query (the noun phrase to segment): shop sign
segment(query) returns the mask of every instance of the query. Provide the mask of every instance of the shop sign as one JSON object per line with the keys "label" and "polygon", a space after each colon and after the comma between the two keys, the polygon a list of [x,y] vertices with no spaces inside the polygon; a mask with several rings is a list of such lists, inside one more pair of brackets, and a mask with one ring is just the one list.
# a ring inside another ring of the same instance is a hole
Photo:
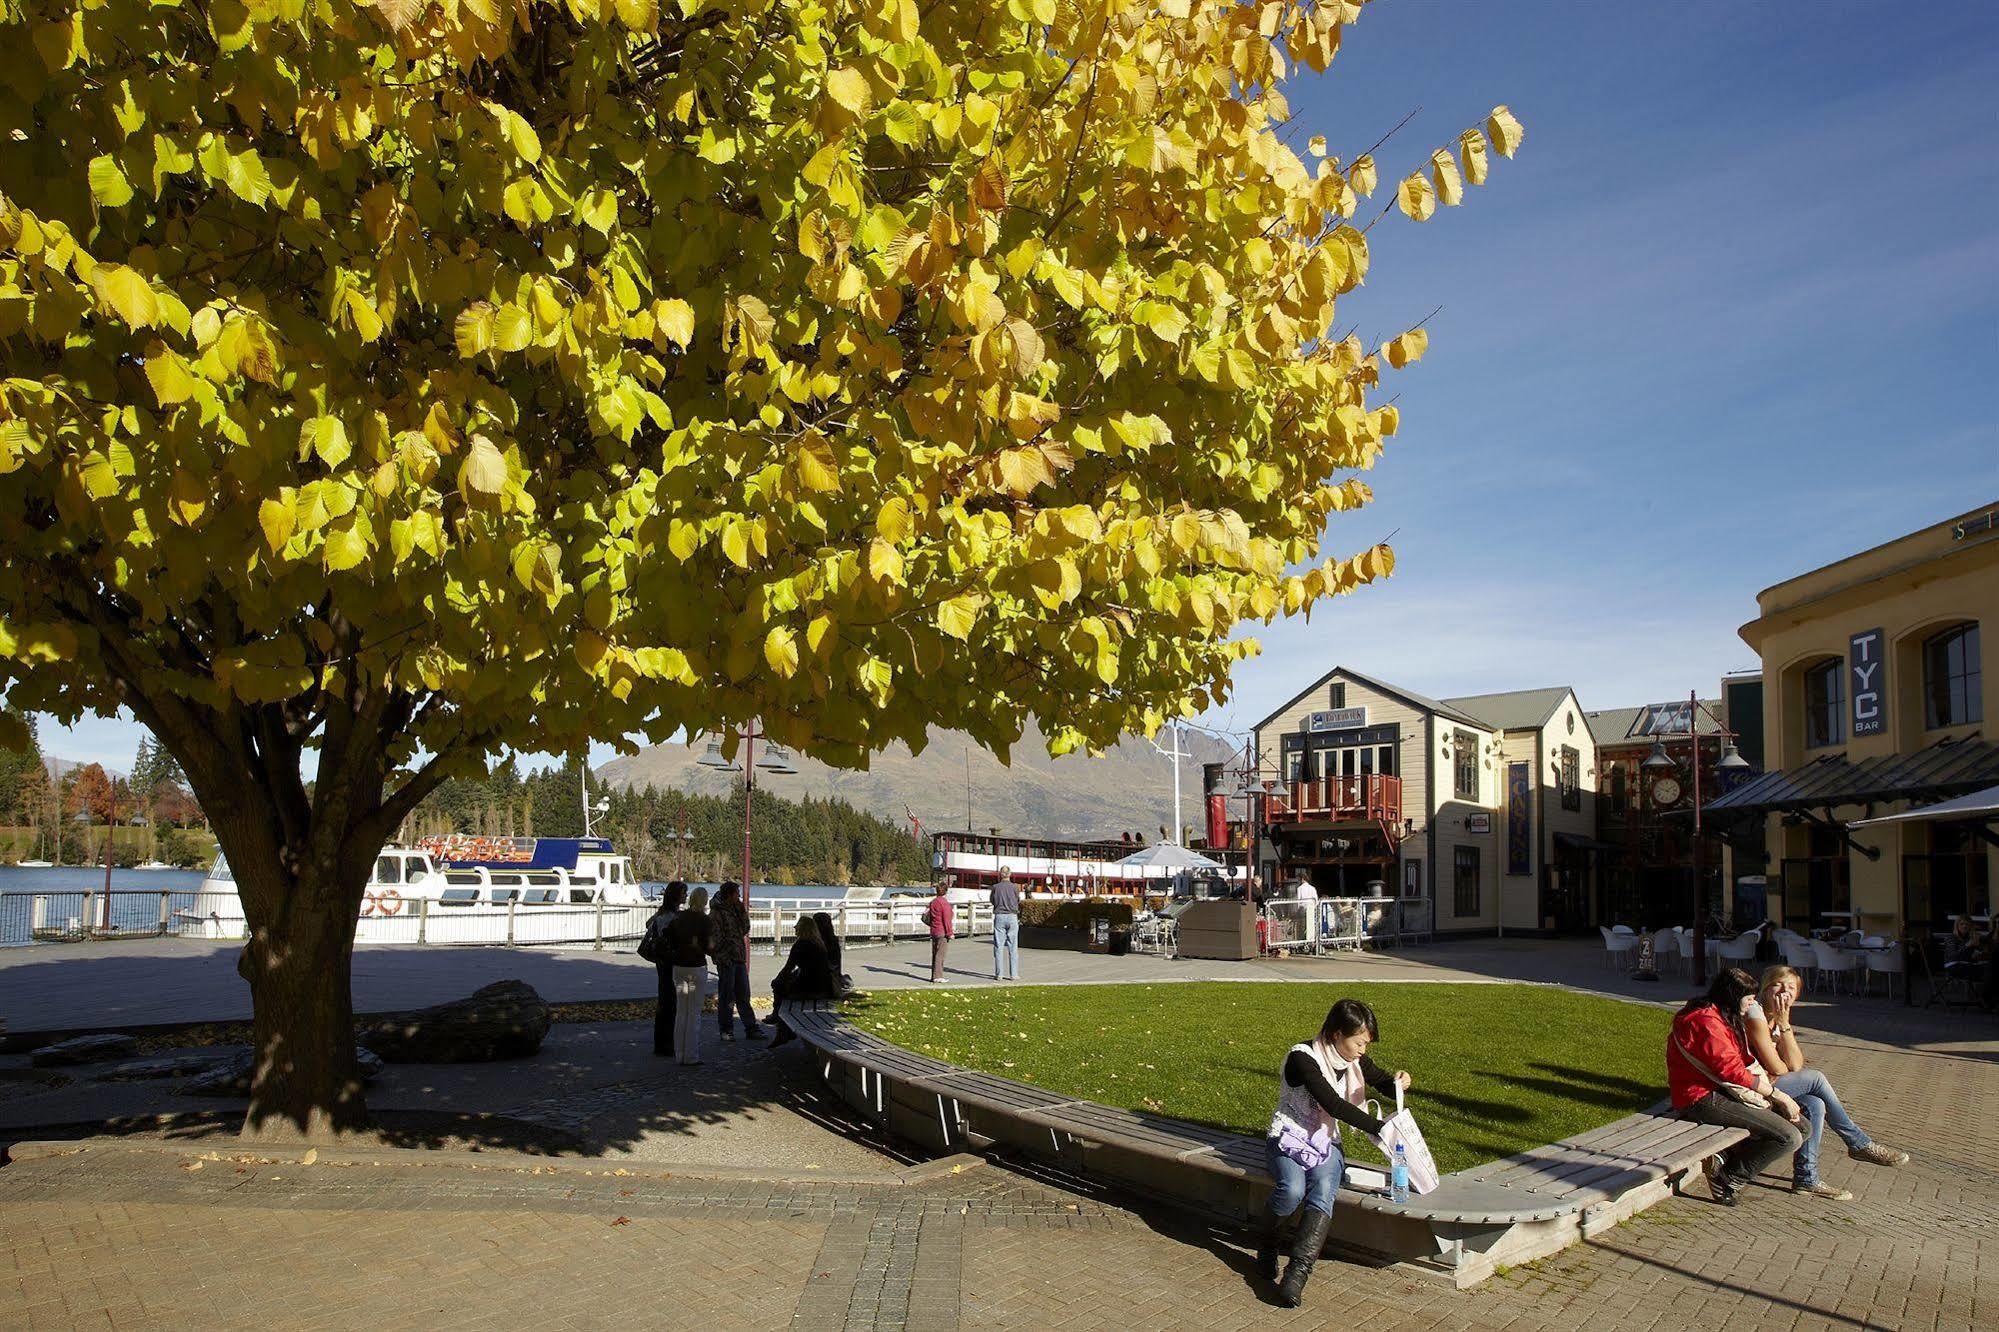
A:
{"label": "shop sign", "polygon": [[1961,541],[1970,536],[1992,531],[1995,527],[1999,527],[1999,510],[1989,510],[1983,514],[1955,523],[1952,528],[1953,539]]}
{"label": "shop sign", "polygon": [[1508,873],[1512,875],[1527,875],[1531,870],[1530,779],[1530,765],[1524,761],[1508,764],[1507,789]]}
{"label": "shop sign", "polygon": [[1364,705],[1310,713],[1305,720],[1305,730],[1312,733],[1367,726],[1367,709]]}
{"label": "shop sign", "polygon": [[1492,819],[1490,813],[1481,812],[1467,814],[1466,819],[1466,831],[1471,834],[1489,834],[1492,830]]}
{"label": "shop sign", "polygon": [[1883,665],[1884,630],[1879,628],[1851,636],[1849,658],[1851,713],[1851,734],[1856,738],[1884,733],[1887,725],[1887,711]]}

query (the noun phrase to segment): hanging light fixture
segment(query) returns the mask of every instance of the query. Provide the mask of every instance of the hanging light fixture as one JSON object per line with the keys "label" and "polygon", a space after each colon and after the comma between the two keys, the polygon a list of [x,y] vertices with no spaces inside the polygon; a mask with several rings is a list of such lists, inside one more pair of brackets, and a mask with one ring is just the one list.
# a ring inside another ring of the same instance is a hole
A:
{"label": "hanging light fixture", "polygon": [[1739,753],[1733,740],[1725,742],[1722,754],[1716,765],[1719,770],[1728,771],[1747,771],[1752,767]]}
{"label": "hanging light fixture", "polygon": [[791,762],[789,753],[784,746],[774,743],[768,743],[756,762],[756,766],[763,771],[776,775],[796,774],[797,770]]}
{"label": "hanging light fixture", "polygon": [[1662,741],[1656,739],[1651,752],[1641,764],[1643,770],[1654,772],[1677,767],[1674,761],[1666,751]]}
{"label": "hanging light fixture", "polygon": [[697,765],[713,769],[731,769],[736,765],[725,757],[718,738],[711,738],[703,755],[697,761]]}

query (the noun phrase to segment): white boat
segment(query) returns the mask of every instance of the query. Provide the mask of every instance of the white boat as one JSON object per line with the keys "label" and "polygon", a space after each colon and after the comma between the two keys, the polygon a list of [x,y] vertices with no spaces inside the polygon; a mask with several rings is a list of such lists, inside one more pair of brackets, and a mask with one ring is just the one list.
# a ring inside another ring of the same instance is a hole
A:
{"label": "white boat", "polygon": [[133,867],[137,870],[146,871],[155,871],[170,870],[175,867],[167,863],[155,860],[151,860]]}
{"label": "white boat", "polygon": [[32,859],[17,862],[17,868],[53,868],[53,862],[41,859]]}
{"label": "white boat", "polygon": [[[639,937],[653,909],[626,858],[605,838],[505,838],[457,836],[427,839],[417,848],[386,847],[378,854],[357,918],[356,942],[461,945],[522,944],[596,944]],[[188,938],[242,938],[247,934],[242,903],[225,857],[219,856],[189,906],[174,913],[174,932]]]}

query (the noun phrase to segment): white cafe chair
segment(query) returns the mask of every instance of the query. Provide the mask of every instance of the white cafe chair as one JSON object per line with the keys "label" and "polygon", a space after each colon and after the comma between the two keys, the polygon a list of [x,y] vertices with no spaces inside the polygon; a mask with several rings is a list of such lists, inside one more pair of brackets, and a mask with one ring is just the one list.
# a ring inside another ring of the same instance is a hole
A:
{"label": "white cafe chair", "polygon": [[1673,930],[1661,928],[1653,936],[1656,963],[1661,971],[1666,970],[1671,960],[1676,957],[1682,957],[1680,938]]}
{"label": "white cafe chair", "polygon": [[1627,930],[1620,934],[1608,928],[1599,926],[1603,938],[1606,951],[1606,961],[1608,965],[1616,965],[1620,958],[1628,959],[1637,947],[1636,937]]}
{"label": "white cafe chair", "polygon": [[1761,937],[1759,931],[1752,930],[1720,944],[1717,950],[1718,956],[1723,963],[1753,963]]}
{"label": "white cafe chair", "polygon": [[1815,940],[1812,944],[1816,967],[1820,974],[1826,978],[1837,993],[1839,977],[1843,975],[1858,977],[1860,960],[1857,955],[1844,952],[1828,942]]}
{"label": "white cafe chair", "polygon": [[1871,995],[1871,977],[1878,973],[1886,977],[1885,986],[1888,997],[1893,998],[1896,977],[1902,977],[1906,988],[1906,966],[1903,952],[1897,940],[1877,936],[1867,939],[1870,949],[1865,955],[1865,977],[1868,991]]}
{"label": "white cafe chair", "polygon": [[1611,932],[1615,934],[1626,935],[1634,935],[1632,928],[1626,925],[1620,924],[1612,927]]}
{"label": "white cafe chair", "polygon": [[1793,933],[1789,938],[1779,938],[1779,947],[1785,963],[1801,974],[1807,987],[1809,989],[1817,973],[1817,958],[1810,942]]}

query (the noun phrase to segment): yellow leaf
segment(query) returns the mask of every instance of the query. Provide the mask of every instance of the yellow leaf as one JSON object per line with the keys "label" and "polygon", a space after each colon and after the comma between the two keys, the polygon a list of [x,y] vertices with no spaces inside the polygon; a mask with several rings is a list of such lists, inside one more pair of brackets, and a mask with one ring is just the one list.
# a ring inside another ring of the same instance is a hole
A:
{"label": "yellow leaf", "polygon": [[869,543],[867,564],[870,578],[885,586],[898,586],[902,584],[905,570],[904,558],[899,550],[887,540],[878,537]]}
{"label": "yellow leaf", "polygon": [[99,205],[113,208],[121,207],[132,199],[134,191],[122,167],[115,158],[108,155],[99,155],[91,160],[87,173],[92,196]]}
{"label": "yellow leaf", "polygon": [[1421,359],[1427,349],[1428,334],[1425,330],[1415,329],[1404,333],[1391,340],[1384,349],[1386,357],[1392,366],[1398,369]]}
{"label": "yellow leaf", "polygon": [[505,457],[495,444],[484,434],[474,434],[458,472],[458,483],[460,490],[470,496],[495,499],[503,493],[507,482],[508,470]]}
{"label": "yellow leaf", "polygon": [[156,342],[149,347],[145,360],[145,374],[159,405],[163,407],[184,401],[193,394],[197,382],[180,356]]}
{"label": "yellow leaf", "polygon": [[1456,161],[1449,152],[1439,148],[1433,153],[1430,165],[1431,179],[1439,201],[1446,206],[1456,206],[1462,203],[1463,187]]}
{"label": "yellow leaf", "polygon": [[886,502],[876,515],[876,532],[883,540],[892,543],[900,543],[911,531],[913,524],[909,506],[903,498],[895,497]]}
{"label": "yellow leaf", "polygon": [[857,68],[843,67],[828,73],[825,86],[828,97],[856,116],[866,115],[872,105],[873,97],[867,78]]}
{"label": "yellow leaf", "polygon": [[99,301],[113,310],[132,328],[140,329],[154,324],[158,313],[158,303],[149,281],[137,271],[127,266],[115,264],[99,264],[92,275],[91,281]]}
{"label": "yellow leaf", "polygon": [[1023,318],[1015,317],[1008,320],[1005,326],[1014,346],[1014,367],[1016,374],[1024,377],[1034,372],[1044,361],[1046,353],[1044,340],[1033,325]]}
{"label": "yellow leaf", "polygon": [[1372,156],[1365,154],[1355,159],[1350,166],[1347,175],[1348,184],[1356,193],[1364,197],[1372,194],[1378,185],[1378,169]]}
{"label": "yellow leaf", "polygon": [[781,677],[788,679],[796,673],[800,655],[794,631],[782,625],[772,627],[767,634],[764,643],[764,656],[771,669]]}
{"label": "yellow leaf", "polygon": [[474,357],[490,349],[494,341],[496,317],[494,308],[489,302],[479,301],[469,306],[459,313],[455,322],[454,331],[457,348],[461,357]]}
{"label": "yellow leaf", "polygon": [[585,671],[595,674],[598,667],[608,654],[610,645],[603,635],[592,630],[584,629],[576,632],[572,649],[577,661]]}
{"label": "yellow leaf", "polygon": [[1398,205],[1403,213],[1418,222],[1427,221],[1434,212],[1436,204],[1435,192],[1429,181],[1419,172],[1411,174],[1402,181],[1398,189]]}
{"label": "yellow leaf", "polygon": [[684,349],[691,341],[694,328],[694,313],[690,304],[681,298],[672,298],[655,303],[654,314],[656,326],[660,333]]}
{"label": "yellow leaf", "polygon": [[725,556],[738,567],[749,567],[749,534],[747,525],[742,519],[733,519],[723,528],[721,545]]}
{"label": "yellow leaf", "polygon": [[296,522],[293,504],[289,497],[264,499],[259,506],[258,519],[268,545],[273,554],[283,549],[294,532]]}
{"label": "yellow leaf", "polygon": [[658,0],[617,0],[616,8],[619,19],[629,28],[635,31],[650,34],[657,29],[659,14]]}
{"label": "yellow leaf", "polygon": [[1008,202],[1010,190],[1010,182],[1003,162],[995,155],[986,158],[975,175],[971,189],[973,201],[982,209],[994,211],[1004,208]]}
{"label": "yellow leaf", "polygon": [[1524,128],[1505,105],[1493,109],[1486,122],[1487,135],[1503,157],[1511,158],[1524,139]]}
{"label": "yellow leaf", "polygon": [[807,489],[817,492],[835,492],[841,489],[841,479],[838,460],[830,441],[820,431],[814,430],[806,433],[800,440],[794,454],[794,461],[799,479]]}
{"label": "yellow leaf", "polygon": [[372,342],[381,335],[384,325],[376,306],[359,291],[351,288],[345,293],[345,304],[354,329],[363,342]]}
{"label": "yellow leaf", "polygon": [[1460,151],[1465,179],[1473,186],[1483,185],[1488,177],[1487,142],[1477,129],[1466,129],[1460,137]]}
{"label": "yellow leaf", "polygon": [[951,637],[962,641],[967,640],[984,605],[984,598],[977,593],[965,593],[945,600],[937,607],[937,623],[940,630]]}
{"label": "yellow leaf", "polygon": [[392,30],[400,33],[407,29],[424,6],[425,0],[373,0],[373,6]]}
{"label": "yellow leaf", "polygon": [[508,302],[498,307],[492,318],[492,340],[494,347],[503,352],[517,352],[526,348],[532,339],[532,320],[527,311],[518,305]]}

